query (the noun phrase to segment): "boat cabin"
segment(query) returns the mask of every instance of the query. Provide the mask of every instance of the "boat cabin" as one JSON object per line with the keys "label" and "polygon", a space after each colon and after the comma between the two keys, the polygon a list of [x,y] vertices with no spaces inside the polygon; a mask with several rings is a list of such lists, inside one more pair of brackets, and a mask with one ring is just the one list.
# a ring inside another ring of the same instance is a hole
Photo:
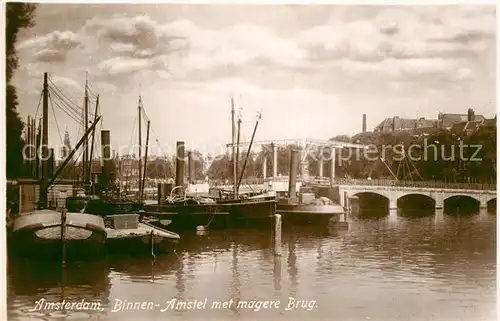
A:
{"label": "boat cabin", "polygon": [[104,221],[105,221],[105,225],[107,228],[120,229],[137,229],[139,226],[139,215],[137,214],[120,214],[122,215],[117,215],[107,216]]}

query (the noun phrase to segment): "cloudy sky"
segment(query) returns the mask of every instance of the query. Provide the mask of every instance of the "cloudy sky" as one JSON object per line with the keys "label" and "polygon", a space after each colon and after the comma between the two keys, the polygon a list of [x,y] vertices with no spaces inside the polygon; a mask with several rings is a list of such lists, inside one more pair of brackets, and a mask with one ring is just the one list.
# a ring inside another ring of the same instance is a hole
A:
{"label": "cloudy sky", "polygon": [[[99,93],[104,128],[111,130],[112,145],[129,145],[137,112],[138,95],[142,95],[145,111],[151,120],[153,145],[161,144],[164,152],[172,148],[177,140],[185,140],[187,147],[216,153],[231,139],[230,98],[234,97],[236,106],[242,110],[242,140],[249,142],[258,111],[262,111],[262,120],[256,135],[257,140],[300,138],[326,139],[339,134],[353,135],[361,130],[362,113],[367,113],[369,131],[385,118],[394,116],[436,118],[438,112],[465,113],[469,107],[489,118],[495,114],[496,43],[495,39],[496,23],[494,6],[329,6],[311,5],[305,6],[190,5],[172,4],[150,5],[123,4],[117,5],[43,4],[38,7],[35,27],[22,33],[17,46],[21,65],[13,80],[20,92],[20,114],[24,117],[35,113],[41,90],[42,72],[47,71],[55,85],[81,106],[86,73],[92,93]],[[78,132],[76,123],[56,107],[57,123],[62,132],[67,125],[74,145]],[[50,140],[54,145],[61,141],[53,125]]]}

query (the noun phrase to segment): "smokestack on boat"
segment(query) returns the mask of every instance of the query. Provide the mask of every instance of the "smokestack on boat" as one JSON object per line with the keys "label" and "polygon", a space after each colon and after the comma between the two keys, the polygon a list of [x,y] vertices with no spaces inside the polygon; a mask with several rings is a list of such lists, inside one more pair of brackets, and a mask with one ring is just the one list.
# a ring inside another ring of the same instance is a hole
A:
{"label": "smokestack on boat", "polygon": [[108,130],[102,130],[101,133],[102,150],[103,162],[103,170],[102,174],[103,180],[103,189],[107,189],[108,188],[111,181],[112,176],[111,173],[111,156],[110,135],[110,131]]}
{"label": "smokestack on boat", "polygon": [[184,160],[185,155],[184,142],[180,141],[178,142],[177,143],[177,147],[176,168],[176,179],[175,184],[176,182],[176,187],[179,186],[184,186],[184,174],[185,158]]}
{"label": "smokestack on boat", "polygon": [[288,190],[289,194],[289,199],[293,201],[296,197],[296,183],[298,167],[299,155],[299,151],[297,150],[293,149],[291,150],[290,159],[289,181],[289,188]]}
{"label": "smokestack on boat", "polygon": [[188,169],[189,181],[190,183],[194,183],[195,179],[195,175],[193,154],[190,150],[188,153]]}

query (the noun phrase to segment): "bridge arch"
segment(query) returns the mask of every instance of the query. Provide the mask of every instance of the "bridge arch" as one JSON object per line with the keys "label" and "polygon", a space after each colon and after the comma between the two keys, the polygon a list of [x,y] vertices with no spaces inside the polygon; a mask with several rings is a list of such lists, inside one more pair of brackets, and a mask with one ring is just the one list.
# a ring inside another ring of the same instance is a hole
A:
{"label": "bridge arch", "polygon": [[444,213],[450,215],[466,215],[475,214],[479,213],[480,205],[480,201],[478,198],[471,195],[457,194],[448,197],[444,199],[443,205]]}
{"label": "bridge arch", "polygon": [[351,196],[356,196],[358,199],[359,217],[382,217],[388,215],[388,212],[390,200],[389,197],[380,193],[369,191],[364,191],[360,192],[356,192]]}
{"label": "bridge arch", "polygon": [[417,193],[405,193],[401,195],[397,198],[397,206],[399,215],[404,216],[427,216],[431,215],[435,213],[436,204],[436,200],[431,196],[424,193]]}

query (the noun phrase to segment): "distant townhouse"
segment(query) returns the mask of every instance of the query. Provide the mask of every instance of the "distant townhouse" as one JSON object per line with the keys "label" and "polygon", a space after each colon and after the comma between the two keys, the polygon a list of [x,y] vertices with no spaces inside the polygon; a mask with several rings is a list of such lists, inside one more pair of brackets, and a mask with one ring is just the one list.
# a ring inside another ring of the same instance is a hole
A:
{"label": "distant townhouse", "polygon": [[411,119],[401,118],[397,116],[384,119],[380,124],[375,127],[374,132],[384,133],[397,132],[407,132],[417,136],[429,134],[433,129],[438,128],[449,130],[454,134],[460,136],[473,134],[478,128],[485,126],[496,126],[496,115],[494,119],[487,119],[482,115],[475,115],[473,109],[469,109],[467,114],[463,114],[439,113],[437,120],[421,118],[417,119]]}
{"label": "distant townhouse", "polygon": [[420,131],[426,131],[424,129],[435,128],[437,124],[437,120],[432,120],[426,119],[422,117],[418,119],[407,119],[396,116],[391,118],[387,118],[374,128],[374,132],[380,132],[384,133],[405,131],[409,132]]}
{"label": "distant townhouse", "polygon": [[[467,114],[462,114],[438,113],[438,127],[446,129],[451,130],[454,125],[457,124],[469,122],[483,122],[485,119],[485,117],[481,115],[476,115],[472,109],[469,109]],[[472,126],[474,125],[469,125]]]}
{"label": "distant townhouse", "polygon": [[458,137],[470,136],[472,134],[482,127],[496,127],[496,116],[492,119],[486,119],[480,115],[478,116],[474,115],[474,111],[471,109],[468,110],[467,119],[464,121],[458,122],[453,124],[450,130],[452,134]]}

